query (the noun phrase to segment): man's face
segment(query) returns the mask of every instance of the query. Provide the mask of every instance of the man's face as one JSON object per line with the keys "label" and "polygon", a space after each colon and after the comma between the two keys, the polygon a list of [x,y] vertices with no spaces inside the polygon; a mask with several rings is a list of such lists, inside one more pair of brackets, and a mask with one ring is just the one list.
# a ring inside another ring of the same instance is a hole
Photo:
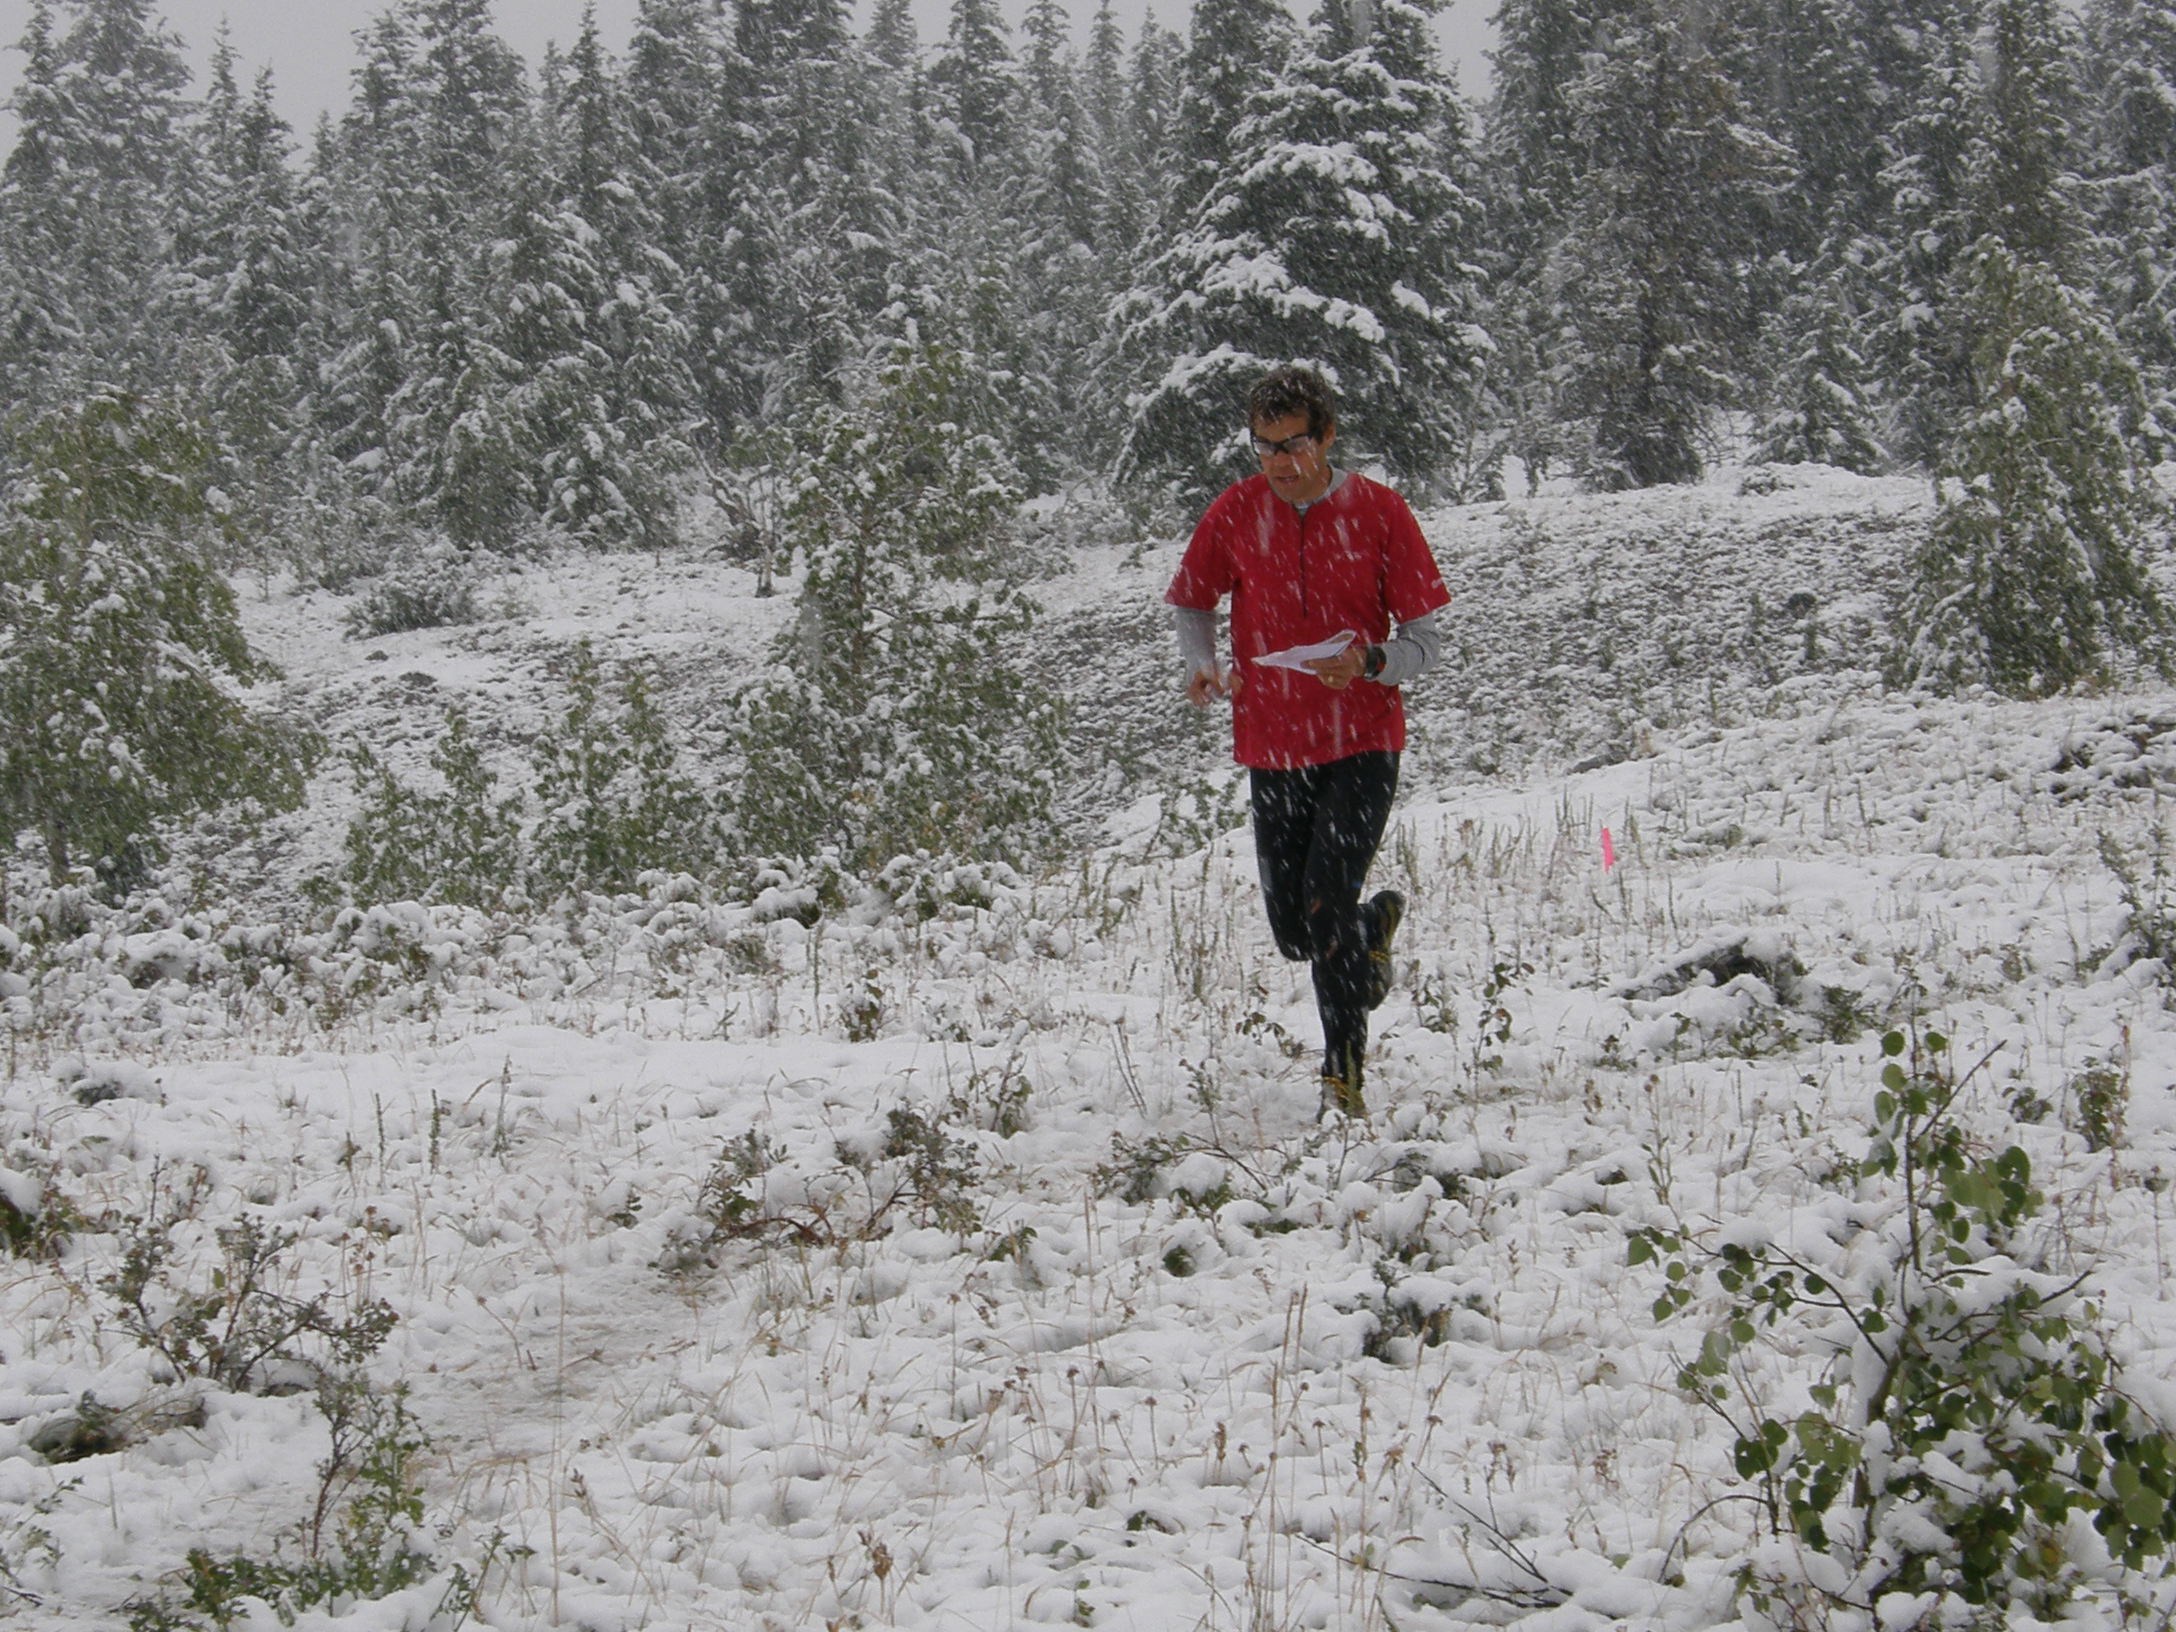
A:
{"label": "man's face", "polygon": [[1306,413],[1295,413],[1271,420],[1255,420],[1251,426],[1254,448],[1264,474],[1277,496],[1297,506],[1312,503],[1327,491],[1331,477],[1328,453],[1336,435],[1335,426],[1327,427],[1317,436],[1310,436]]}

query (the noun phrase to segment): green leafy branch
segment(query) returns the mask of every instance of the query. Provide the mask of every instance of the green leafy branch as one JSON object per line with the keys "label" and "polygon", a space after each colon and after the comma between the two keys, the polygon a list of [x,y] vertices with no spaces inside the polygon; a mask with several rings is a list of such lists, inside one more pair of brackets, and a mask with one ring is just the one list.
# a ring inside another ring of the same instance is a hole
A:
{"label": "green leafy branch", "polygon": [[[1721,1312],[1676,1381],[1733,1429],[1733,1468],[1752,1485],[1771,1527],[1850,1571],[1842,1589],[1744,1576],[1755,1593],[1821,1597],[1864,1610],[1888,1592],[1950,1594],[1976,1610],[2016,1608],[2051,1616],[2072,1598],[2083,1577],[2066,1531],[2071,1514],[2087,1515],[2115,1560],[2134,1572],[2176,1543],[2176,1439],[2123,1390],[2081,1275],[2050,1272],[2030,1233],[2044,1203],[2021,1148],[1981,1149],[1958,1120],[1960,1096],[1987,1059],[1959,1075],[1943,1035],[1888,1033],[1866,1156],[1842,1176],[1887,1187],[1892,1203],[1875,1270],[1845,1278],[1776,1243],[1707,1245],[1685,1230],[1649,1226],[1632,1232],[1629,1262],[1662,1267],[1655,1318],[1668,1321],[1700,1305],[1707,1287]],[[1749,1351],[1789,1330],[1778,1352],[1795,1352],[1807,1337],[1833,1345],[1829,1367],[1808,1389],[1811,1408],[1787,1417],[1769,1411],[1749,1384]]]}

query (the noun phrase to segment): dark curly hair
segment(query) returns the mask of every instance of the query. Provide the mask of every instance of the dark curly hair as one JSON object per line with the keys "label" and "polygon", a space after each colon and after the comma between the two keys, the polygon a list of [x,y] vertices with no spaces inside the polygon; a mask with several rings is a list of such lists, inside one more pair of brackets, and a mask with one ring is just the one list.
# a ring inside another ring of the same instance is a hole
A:
{"label": "dark curly hair", "polygon": [[1288,365],[1274,370],[1256,382],[1248,397],[1249,425],[1267,423],[1296,414],[1306,414],[1309,435],[1318,437],[1336,426],[1336,397],[1331,385],[1317,370],[1301,365]]}

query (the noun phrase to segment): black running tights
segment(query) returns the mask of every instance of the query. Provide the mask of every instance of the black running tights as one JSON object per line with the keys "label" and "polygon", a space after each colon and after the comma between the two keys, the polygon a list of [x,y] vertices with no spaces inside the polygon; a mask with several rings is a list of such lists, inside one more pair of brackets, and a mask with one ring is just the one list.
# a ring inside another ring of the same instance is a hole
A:
{"label": "black running tights", "polygon": [[1318,766],[1250,772],[1251,805],[1257,857],[1269,924],[1279,952],[1287,959],[1310,962],[1324,1036],[1326,1072],[1357,1082],[1368,1034],[1368,943],[1360,893],[1383,835],[1396,788],[1399,760],[1394,751],[1366,752]]}

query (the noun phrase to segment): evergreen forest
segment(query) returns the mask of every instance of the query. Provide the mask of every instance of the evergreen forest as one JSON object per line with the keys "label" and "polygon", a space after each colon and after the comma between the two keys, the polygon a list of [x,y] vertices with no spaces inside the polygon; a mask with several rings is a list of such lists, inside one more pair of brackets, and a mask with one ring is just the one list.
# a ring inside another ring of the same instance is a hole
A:
{"label": "evergreen forest", "polygon": [[[2131,1632],[2176,1626],[2176,611],[2176,0],[1500,0],[1486,85],[1446,72],[1433,0],[1203,0],[1162,21],[955,0],[936,40],[899,0],[643,0],[622,53],[587,25],[532,67],[496,33],[489,0],[390,0],[367,26],[346,104],[295,131],[242,38],[217,41],[201,83],[153,0],[31,0],[0,209],[0,1621],[28,1632],[1047,1626],[1537,1632]],[[1322,1105],[1313,971],[1275,953],[1223,712],[1191,709],[1161,595],[1202,503],[1255,464],[1240,411],[1261,370],[1314,363],[1341,393],[1339,460],[1407,493],[1452,586],[1374,877],[1406,899],[1359,1105]]]}
{"label": "evergreen forest", "polygon": [[[1020,517],[1042,515],[1044,539],[1166,536],[1247,464],[1237,404],[1273,362],[1316,363],[1341,392],[1347,451],[1426,505],[1521,497],[1548,481],[1602,493],[1695,481],[1727,457],[1926,477],[1940,501],[1883,661],[1892,681],[2048,695],[2165,647],[2170,620],[2151,571],[2168,519],[2155,471],[2176,405],[2176,4],[2169,0],[1503,0],[1488,85],[1457,85],[1436,47],[1432,0],[1325,0],[1305,19],[1273,0],[1196,0],[1182,32],[1035,0],[1014,29],[991,0],[954,0],[942,39],[921,40],[905,0],[882,0],[859,30],[842,0],[641,0],[625,54],[605,50],[593,19],[532,73],[494,31],[489,0],[394,0],[365,29],[348,105],[297,133],[238,43],[223,35],[200,86],[152,0],[35,0],[0,189],[1,690],[17,748],[0,758],[0,817],[41,839],[55,880],[90,856],[112,883],[143,873],[157,820],[250,797],[277,807],[298,798],[311,751],[235,711],[256,659],[235,633],[224,576],[246,567],[337,590],[371,582],[373,629],[458,621],[464,559],[550,548],[661,552],[687,541],[796,578],[803,611],[786,683],[743,700],[741,837],[774,854],[831,845],[870,862],[938,840],[1026,855],[1052,815],[1034,780],[1060,722],[1043,712],[962,727],[959,693],[871,720],[861,698],[964,674],[1034,624]],[[900,741],[935,780],[1032,785],[983,822],[899,786]],[[890,780],[865,831],[840,828],[835,768]],[[102,676],[138,674],[141,718],[127,721]]]}
{"label": "evergreen forest", "polygon": [[1303,21],[1272,0],[1196,0],[1182,32],[1037,0],[1010,30],[992,0],[954,0],[942,39],[921,41],[904,0],[882,0],[860,33],[841,0],[643,0],[623,58],[602,48],[593,23],[532,75],[494,32],[488,0],[393,0],[367,29],[349,104],[308,132],[288,130],[241,43],[223,41],[201,86],[151,0],[37,0],[0,193],[0,344],[14,444],[38,416],[117,390],[189,417],[216,444],[220,489],[290,549],[339,529],[432,530],[460,548],[499,547],[545,528],[608,548],[671,538],[690,494],[767,458],[913,348],[951,357],[947,422],[993,441],[1024,495],[1109,484],[1178,516],[1240,467],[1234,398],[1264,362],[1301,357],[1331,373],[1368,460],[1432,499],[1498,495],[1510,470],[1622,489],[1697,478],[1727,427],[1750,432],[1766,457],[1872,471],[1944,468],[2001,385],[1982,341],[2039,320],[2109,344],[2057,348],[2047,367],[2095,365],[2125,437],[2159,429],[2176,360],[2176,9],[2159,0],[1841,0],[1504,0],[1489,84],[1456,86],[1436,51],[1429,0],[1326,0]]}

